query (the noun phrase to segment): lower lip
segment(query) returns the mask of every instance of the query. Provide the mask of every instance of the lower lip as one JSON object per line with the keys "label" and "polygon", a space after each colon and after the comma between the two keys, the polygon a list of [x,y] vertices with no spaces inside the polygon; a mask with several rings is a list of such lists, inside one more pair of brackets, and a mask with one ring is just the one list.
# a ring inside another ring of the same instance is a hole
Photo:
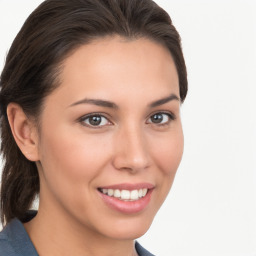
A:
{"label": "lower lip", "polygon": [[99,192],[103,200],[110,208],[125,214],[133,214],[138,213],[142,211],[146,208],[150,201],[152,192],[153,192],[153,189],[150,189],[145,196],[135,201],[123,201],[117,198],[109,196],[100,192]]}

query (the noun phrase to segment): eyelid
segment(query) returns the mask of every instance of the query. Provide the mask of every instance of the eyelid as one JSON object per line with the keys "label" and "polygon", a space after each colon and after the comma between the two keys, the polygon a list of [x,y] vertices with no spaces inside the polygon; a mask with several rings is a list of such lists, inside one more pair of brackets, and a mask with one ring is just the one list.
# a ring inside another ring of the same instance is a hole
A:
{"label": "eyelid", "polygon": [[169,124],[170,122],[175,120],[176,119],[176,115],[172,112],[168,111],[157,111],[151,114],[150,115],[147,119],[147,123],[149,119],[153,116],[157,114],[164,114],[168,116],[169,117],[169,121],[164,123],[157,123],[149,122],[149,124],[152,124],[160,126],[163,125]]}
{"label": "eyelid", "polygon": [[[90,128],[97,129],[105,127],[111,125],[109,124],[113,124],[114,123],[109,120],[111,118],[107,117],[107,114],[106,113],[98,112],[92,112],[94,113],[90,113],[82,116],[83,117],[78,118],[78,122],[82,124],[82,125]],[[99,116],[105,118],[108,122],[109,123],[105,125],[95,126],[88,124],[87,125],[84,121],[89,118],[95,116]]]}

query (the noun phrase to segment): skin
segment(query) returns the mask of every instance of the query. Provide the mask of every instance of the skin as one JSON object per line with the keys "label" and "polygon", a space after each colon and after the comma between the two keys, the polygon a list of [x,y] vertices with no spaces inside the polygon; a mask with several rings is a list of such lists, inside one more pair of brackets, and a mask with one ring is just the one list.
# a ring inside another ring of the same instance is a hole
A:
{"label": "skin", "polygon": [[[177,72],[172,58],[168,50],[163,46],[147,39],[126,40],[119,37],[108,37],[80,47],[64,61],[62,73],[60,75],[61,85],[46,98],[40,120],[41,125],[39,132],[33,122],[26,118],[19,106],[11,103],[8,107],[8,114],[14,136],[25,156],[32,161],[36,161],[40,177],[40,202],[38,214],[33,220],[25,224],[26,229],[40,255],[136,255],[133,241],[147,231],[170,189],[182,156],[183,148],[183,135],[180,117],[179,82]],[[121,183],[141,183],[146,182],[154,186],[150,201],[146,208],[138,213],[127,214],[114,210],[105,204],[99,194],[98,188]],[[80,102],[84,98],[111,101],[116,107],[103,106]],[[90,125],[87,115],[95,112],[99,115],[103,115],[100,125],[96,126]],[[156,106],[150,103],[169,97],[170,95],[178,97]],[[163,119],[162,123],[153,123],[151,117],[158,112]],[[169,119],[168,114],[175,116],[174,120]]]}

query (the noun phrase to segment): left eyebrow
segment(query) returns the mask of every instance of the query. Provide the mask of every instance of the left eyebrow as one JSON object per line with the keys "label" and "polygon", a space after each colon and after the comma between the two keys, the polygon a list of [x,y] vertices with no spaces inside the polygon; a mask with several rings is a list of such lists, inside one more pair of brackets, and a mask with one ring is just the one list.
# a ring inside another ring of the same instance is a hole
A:
{"label": "left eyebrow", "polygon": [[70,105],[70,107],[75,106],[81,104],[90,104],[104,107],[118,109],[118,106],[114,103],[109,101],[98,99],[90,99],[84,98],[86,99],[83,99]]}
{"label": "left eyebrow", "polygon": [[180,99],[177,95],[173,94],[170,95],[170,96],[160,99],[149,104],[150,109],[151,108],[159,106],[171,101],[174,100],[180,101]]}

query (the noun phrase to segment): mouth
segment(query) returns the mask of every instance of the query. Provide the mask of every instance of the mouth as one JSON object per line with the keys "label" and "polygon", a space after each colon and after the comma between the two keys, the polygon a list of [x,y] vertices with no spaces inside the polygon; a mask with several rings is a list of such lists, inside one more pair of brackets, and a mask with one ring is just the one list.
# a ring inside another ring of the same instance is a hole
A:
{"label": "mouth", "polygon": [[113,197],[118,199],[122,201],[136,201],[146,196],[148,192],[149,189],[145,188],[136,189],[132,190],[127,190],[123,189],[123,190],[118,189],[114,189],[110,188],[111,189],[103,188],[99,188],[98,190],[102,193],[110,197]]}
{"label": "mouth", "polygon": [[108,206],[112,209],[121,212],[125,214],[133,214],[138,213],[142,211],[149,205],[152,193],[153,193],[154,187],[153,185],[146,183],[141,184],[122,184],[105,187],[98,188],[99,193],[101,197],[106,204]]}

